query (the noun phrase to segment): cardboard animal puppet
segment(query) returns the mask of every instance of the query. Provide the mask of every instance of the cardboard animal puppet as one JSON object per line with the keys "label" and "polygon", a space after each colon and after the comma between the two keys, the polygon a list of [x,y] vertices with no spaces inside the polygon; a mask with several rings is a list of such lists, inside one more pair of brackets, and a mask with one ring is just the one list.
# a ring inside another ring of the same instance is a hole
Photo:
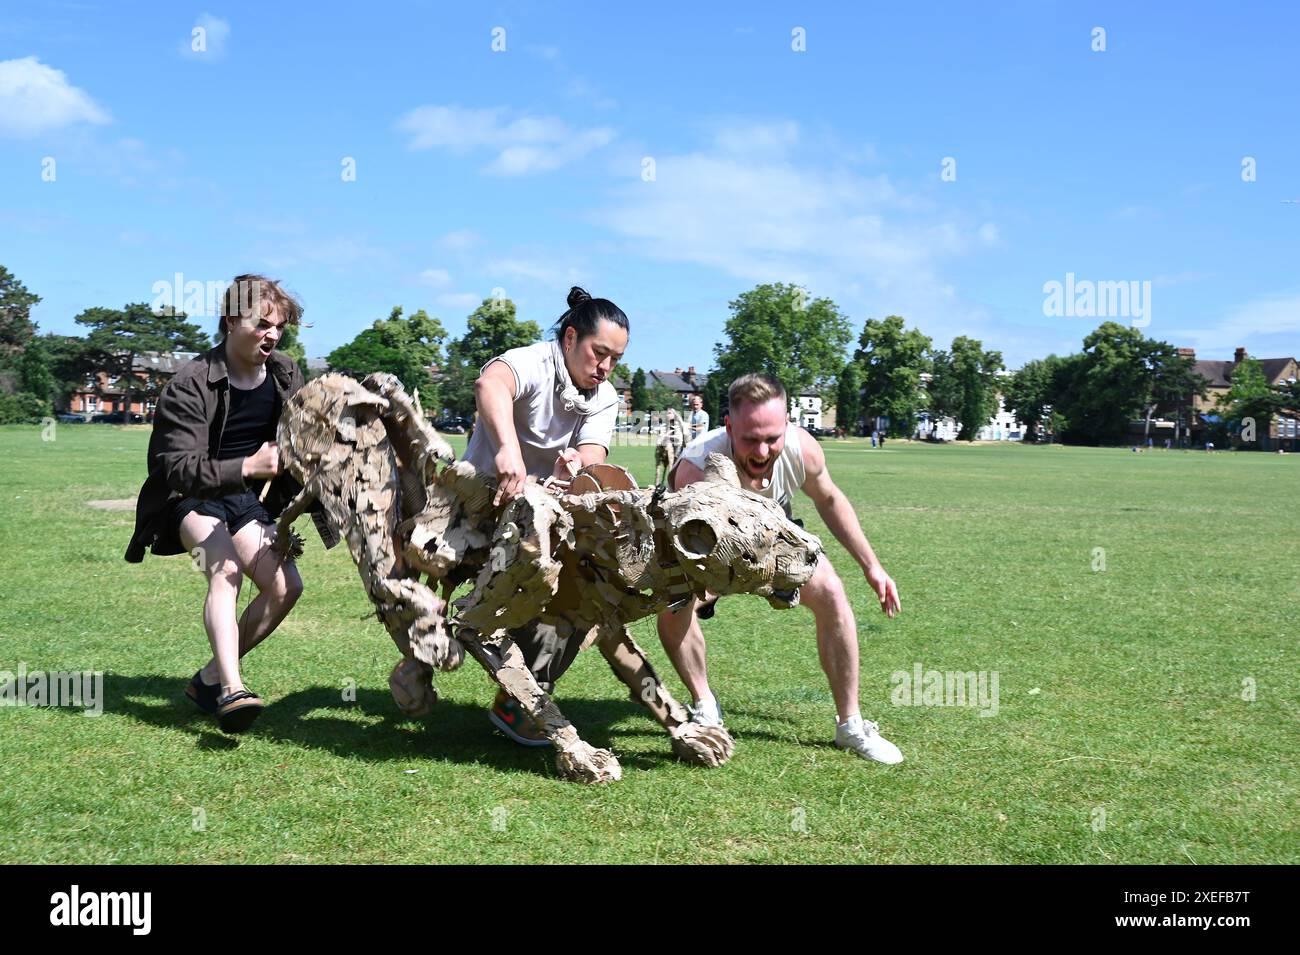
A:
{"label": "cardboard animal puppet", "polygon": [[[556,748],[557,769],[566,778],[589,783],[616,780],[622,773],[613,753],[588,745],[534,678],[509,630],[534,625],[561,646],[595,644],[619,678],[668,732],[674,752],[689,762],[712,766],[729,760],[735,744],[724,729],[691,723],[687,710],[670,696],[626,624],[683,603],[693,595],[755,593],[784,608],[797,602],[797,590],[810,578],[821,550],[818,540],[787,521],[777,505],[740,488],[730,459],[711,455],[704,480],[676,493],[640,491],[621,469],[601,464],[578,475],[567,489],[528,484],[519,498],[497,509],[492,504],[496,483],[464,462],[452,463],[450,449],[426,424],[393,377],[373,374],[363,383],[331,374],[307,384],[289,403],[278,434],[282,459],[304,488],[281,517],[277,539],[288,540],[292,521],[316,498],[348,545],[377,613],[404,656],[389,678],[398,705],[412,716],[428,712],[437,698],[432,672],[457,668],[468,651],[540,727]],[[472,579],[473,591],[448,605],[454,589]]]}

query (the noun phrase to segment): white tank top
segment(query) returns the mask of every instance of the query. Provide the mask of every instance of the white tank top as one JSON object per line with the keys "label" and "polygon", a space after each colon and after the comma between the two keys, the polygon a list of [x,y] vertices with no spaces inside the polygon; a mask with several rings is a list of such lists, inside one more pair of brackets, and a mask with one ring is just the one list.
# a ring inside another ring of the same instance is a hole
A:
{"label": "white tank top", "polygon": [[[800,433],[801,429],[797,424],[788,423],[783,449],[773,467],[769,482],[766,487],[754,490],[758,495],[774,500],[790,516],[792,512],[792,502],[795,491],[801,489],[806,479]],[[731,458],[733,451],[729,435],[724,427],[707,432],[689,443],[682,452],[680,460],[687,461],[703,471],[708,454],[719,453]]]}

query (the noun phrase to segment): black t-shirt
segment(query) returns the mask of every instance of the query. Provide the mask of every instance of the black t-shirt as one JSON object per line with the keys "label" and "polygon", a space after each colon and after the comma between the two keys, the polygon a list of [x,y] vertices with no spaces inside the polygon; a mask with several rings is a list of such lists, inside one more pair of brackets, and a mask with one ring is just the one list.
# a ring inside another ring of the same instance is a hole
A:
{"label": "black t-shirt", "polygon": [[229,408],[224,427],[217,459],[242,458],[254,454],[264,442],[275,440],[276,425],[278,417],[276,413],[277,393],[269,370],[262,384],[255,388],[247,390],[229,387]]}

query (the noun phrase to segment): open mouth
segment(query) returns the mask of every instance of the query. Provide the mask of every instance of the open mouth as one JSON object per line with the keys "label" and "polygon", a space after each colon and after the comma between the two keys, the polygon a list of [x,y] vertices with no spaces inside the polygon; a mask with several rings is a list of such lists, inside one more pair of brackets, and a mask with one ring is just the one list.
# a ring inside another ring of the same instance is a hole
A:
{"label": "open mouth", "polygon": [[269,356],[275,348],[275,344],[273,343],[264,342],[259,345],[259,353],[265,356]]}

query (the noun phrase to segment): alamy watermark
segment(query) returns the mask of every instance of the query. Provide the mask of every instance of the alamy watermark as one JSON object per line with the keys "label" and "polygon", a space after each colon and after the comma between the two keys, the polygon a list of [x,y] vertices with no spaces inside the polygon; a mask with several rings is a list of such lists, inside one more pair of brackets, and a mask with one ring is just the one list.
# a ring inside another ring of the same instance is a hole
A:
{"label": "alamy watermark", "polygon": [[103,714],[103,671],[28,671],[26,662],[20,662],[16,673],[8,670],[0,670],[0,706],[69,707],[82,708],[85,716],[95,717]]}
{"label": "alamy watermark", "polygon": [[[171,279],[154,282],[151,287],[152,299],[150,309],[158,315],[169,309],[185,313],[189,316],[216,317],[221,314],[222,299],[231,283],[229,279],[200,281],[192,279],[187,281],[182,272],[176,272]],[[233,304],[238,315],[242,317],[261,317],[262,311],[260,305],[261,283],[256,281],[240,281]]]}
{"label": "alamy watermark", "polygon": [[896,706],[938,706],[979,708],[979,716],[996,716],[999,705],[999,671],[950,671],[926,670],[921,662],[915,662],[912,671],[895,670],[891,677],[891,702]]}
{"label": "alamy watermark", "polygon": [[148,891],[95,892],[82,890],[74,883],[67,892],[56,892],[50,896],[51,910],[49,920],[52,926],[129,926],[135,936],[151,934],[152,893]]}
{"label": "alamy watermark", "polygon": [[1107,281],[1077,280],[1074,272],[1067,272],[1064,283],[1054,280],[1044,283],[1042,290],[1044,294],[1043,312],[1046,317],[1130,318],[1132,327],[1140,328],[1147,327],[1151,321],[1151,280]]}

